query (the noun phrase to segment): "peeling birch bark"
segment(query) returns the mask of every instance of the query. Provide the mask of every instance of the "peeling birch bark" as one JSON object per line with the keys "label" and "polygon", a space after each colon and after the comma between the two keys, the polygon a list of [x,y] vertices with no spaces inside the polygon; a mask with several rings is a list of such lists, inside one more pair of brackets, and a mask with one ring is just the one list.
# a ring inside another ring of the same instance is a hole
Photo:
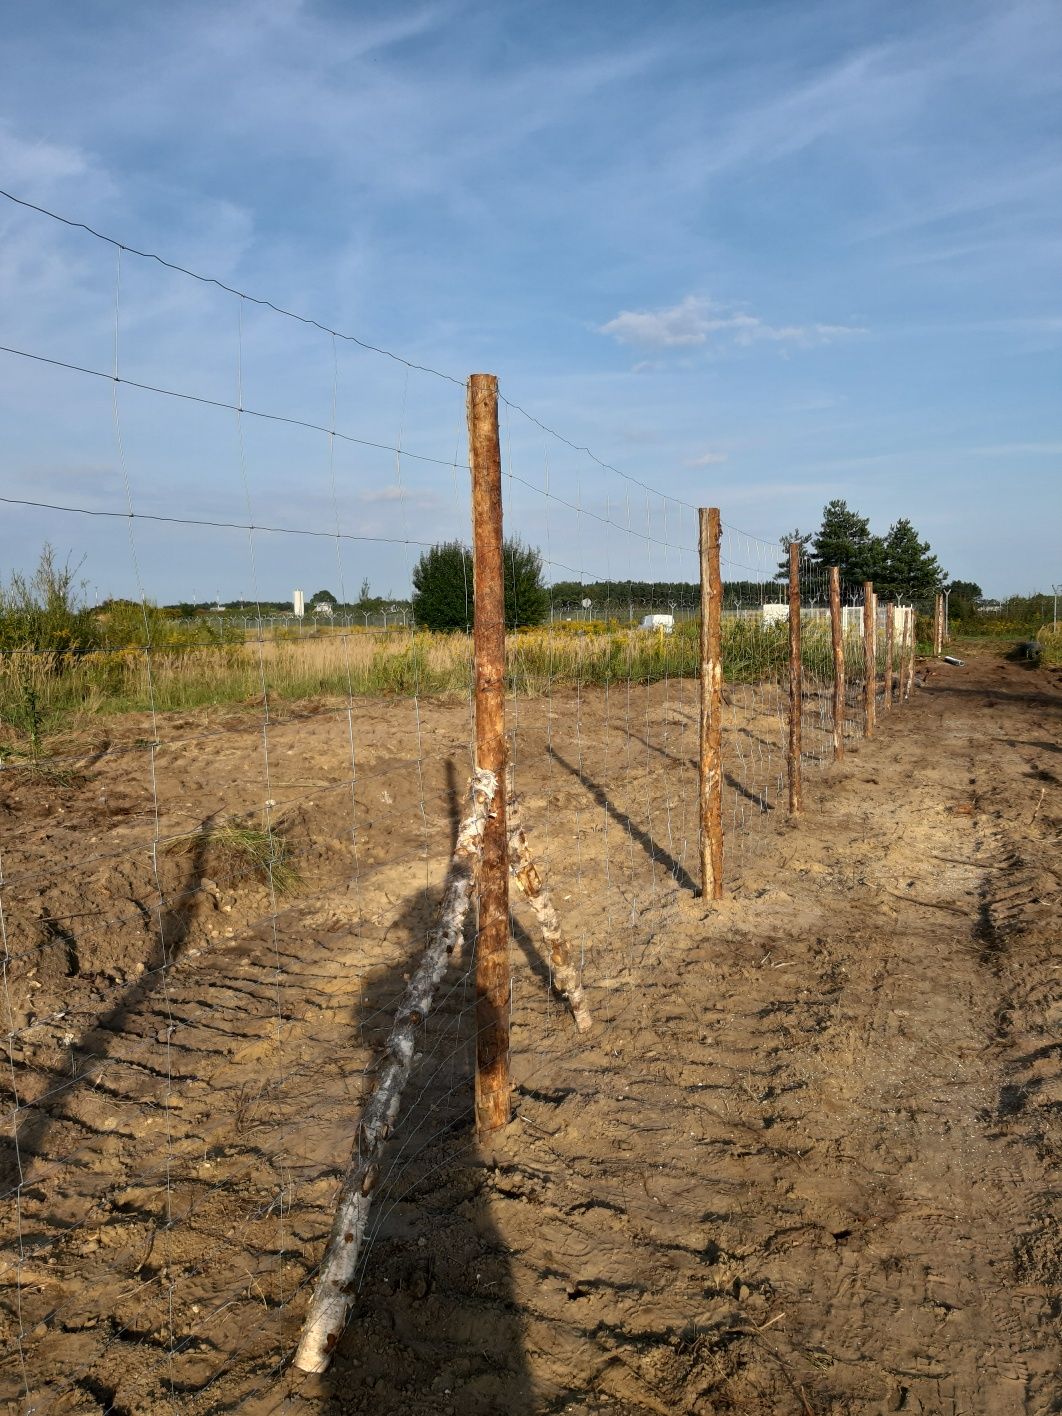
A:
{"label": "peeling birch bark", "polygon": [[549,891],[543,882],[534,860],[522,822],[519,801],[513,796],[509,802],[509,844],[510,868],[521,892],[533,909],[539,921],[544,942],[548,946],[552,981],[567,1001],[578,1031],[587,1033],[593,1025],[576,968],[572,964],[569,946],[565,938]]}
{"label": "peeling birch bark", "polygon": [[378,1160],[395,1121],[414,1058],[416,1033],[432,1007],[434,994],[460,936],[473,891],[485,824],[497,791],[497,777],[489,771],[477,770],[472,785],[472,806],[460,829],[438,916],[420,964],[406,988],[385,1047],[385,1059],[373,1091],[363,1111],[352,1156],[340,1188],[338,1208],[293,1364],[303,1372],[326,1372],[352,1305],[355,1270],[379,1170]]}

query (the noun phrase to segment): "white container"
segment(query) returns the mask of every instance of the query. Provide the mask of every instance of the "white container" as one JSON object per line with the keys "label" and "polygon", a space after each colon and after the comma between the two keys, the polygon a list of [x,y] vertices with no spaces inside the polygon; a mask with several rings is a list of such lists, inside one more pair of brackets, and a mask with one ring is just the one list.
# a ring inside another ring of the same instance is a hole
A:
{"label": "white container", "polygon": [[674,616],[670,614],[651,614],[644,617],[639,627],[644,631],[659,630],[666,634],[674,633]]}

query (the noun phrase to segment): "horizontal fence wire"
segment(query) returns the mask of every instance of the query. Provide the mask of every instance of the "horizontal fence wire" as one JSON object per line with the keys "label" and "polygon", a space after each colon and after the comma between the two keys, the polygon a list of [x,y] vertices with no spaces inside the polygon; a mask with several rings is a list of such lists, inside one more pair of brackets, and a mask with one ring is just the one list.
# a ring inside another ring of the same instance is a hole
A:
{"label": "horizontal fence wire", "polygon": [[[268,1398],[277,1412],[298,1409],[291,1365],[363,1108],[378,1078],[392,1021],[433,926],[474,769],[473,567],[465,556],[446,625],[425,610],[421,552],[471,536],[464,381],[2,192],[20,222],[53,223],[77,248],[102,315],[79,354],[68,348],[62,309],[0,346],[23,383],[19,433],[28,463],[53,455],[46,411],[74,388],[67,428],[109,441],[101,472],[75,495],[34,489],[15,473],[0,494],[22,539],[25,569],[0,602],[0,978],[6,1058],[0,1176],[0,1404],[26,1412],[62,1411],[83,1398],[114,1411],[222,1412]],[[682,1007],[684,970],[697,964],[700,574],[697,505],[623,471],[502,392],[500,411],[506,578],[506,725],[512,788],[539,876],[552,895],[595,1025],[577,1034],[537,918],[514,885],[510,897],[513,1137],[492,1150],[472,1129],[477,929],[468,922],[423,1024],[397,1121],[384,1149],[355,1281],[358,1298],[335,1359],[345,1382],[398,1339],[384,1318],[400,1286],[439,1290],[459,1324],[509,1290],[483,1178],[530,1185],[553,1136],[534,1111],[569,1096],[617,1142],[586,1151],[586,1205],[638,1214],[647,1177],[624,1156],[624,1136],[648,1135],[644,1104],[660,1097],[661,999]],[[723,815],[729,895],[761,882],[786,803],[789,624],[784,542],[722,524]],[[801,557],[802,766],[815,770],[834,756],[833,665],[825,567]],[[139,377],[154,316],[151,281],[175,278],[207,292],[201,393],[181,376]],[[697,1223],[696,1165],[678,1141],[715,1114],[705,1093],[668,1088],[673,1129],[657,1139],[671,1220]],[[844,733],[863,731],[862,588],[846,587],[843,647],[848,683]],[[30,562],[46,541],[68,545],[109,593],[85,598],[69,562],[43,561],[70,614],[48,621]],[[335,587],[331,611],[281,611],[288,584],[309,578]],[[463,1259],[441,1242],[470,1212],[481,1229]],[[175,474],[169,438],[185,438],[205,476]],[[879,607],[875,694],[887,695],[886,608]],[[190,592],[191,575],[217,575],[217,602]],[[314,376],[289,393],[306,338]],[[361,610],[370,573],[389,588]],[[484,1354],[467,1350],[467,1374],[483,1375]],[[413,1314],[410,1351],[431,1331]],[[371,363],[343,365],[344,345]]]}

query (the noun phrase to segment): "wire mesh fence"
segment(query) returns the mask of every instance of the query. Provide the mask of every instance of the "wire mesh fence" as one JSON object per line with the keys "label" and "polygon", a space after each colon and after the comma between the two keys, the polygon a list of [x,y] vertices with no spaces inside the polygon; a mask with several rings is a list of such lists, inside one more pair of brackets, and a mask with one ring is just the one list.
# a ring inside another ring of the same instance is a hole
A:
{"label": "wire mesh fence", "polygon": [[[3,611],[21,638],[0,645],[0,930],[7,1123],[2,1137],[0,1398],[23,1411],[66,1410],[82,1395],[110,1410],[230,1411],[275,1388],[291,1364],[361,1113],[379,1075],[393,1021],[432,933],[475,766],[474,566],[463,583],[464,627],[436,634],[417,621],[415,573],[420,554],[448,538],[468,541],[470,516],[465,383],[21,205],[6,214],[5,240],[38,280],[42,261],[64,262],[83,308],[74,334],[46,298],[35,326],[5,335],[6,416],[28,461],[2,497],[24,543],[69,546],[93,578],[82,607],[69,561],[42,561],[41,582],[12,583]],[[700,565],[697,508],[605,464],[503,396],[499,423],[504,519],[514,592],[506,601],[505,693],[510,792],[527,852],[522,889],[511,894],[511,1070],[520,1121],[535,1132],[534,1105],[577,1092],[586,1104],[585,1177],[595,1205],[637,1212],[645,1174],[623,1160],[623,1123],[649,1088],[639,1061],[667,1047],[658,1029],[664,996],[681,999],[684,959],[669,948],[669,921],[700,902]],[[722,524],[722,812],[728,892],[787,806],[791,639],[785,544]],[[353,1287],[387,1307],[372,1270],[382,1251],[409,1250],[425,1213],[447,1213],[461,1196],[460,1166],[492,1154],[472,1126],[478,932],[473,920],[447,960],[410,1059],[402,1106],[383,1147]],[[827,568],[800,557],[800,765],[810,770],[834,759],[836,669]],[[910,617],[870,605],[879,643],[867,659],[861,588],[846,587],[840,646],[847,676],[841,739],[905,691],[901,656],[914,650]],[[306,618],[276,611],[281,581],[332,581],[338,608]],[[694,1215],[686,1165],[663,1139],[659,1175],[674,1225]],[[538,551],[546,600],[524,614],[515,563],[522,545]],[[594,1028],[576,1030],[556,964],[574,964]],[[387,582],[386,609],[355,611],[354,585],[371,575]],[[565,948],[546,930],[528,878],[548,885]],[[174,324],[201,356],[172,377]],[[240,607],[165,614],[160,600],[200,602]],[[697,1124],[693,1096],[676,1103],[677,1125]],[[64,449],[76,434],[85,465],[70,470]]]}

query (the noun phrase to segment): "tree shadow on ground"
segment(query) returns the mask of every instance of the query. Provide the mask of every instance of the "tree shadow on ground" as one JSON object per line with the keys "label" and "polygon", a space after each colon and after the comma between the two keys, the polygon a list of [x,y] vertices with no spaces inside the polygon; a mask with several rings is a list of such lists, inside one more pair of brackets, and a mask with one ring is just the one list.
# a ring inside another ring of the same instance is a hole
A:
{"label": "tree shadow on ground", "polygon": [[[357,1298],[334,1361],[320,1388],[328,1412],[388,1415],[530,1416],[534,1406],[508,1252],[490,1216],[490,1157],[476,1137],[472,1115],[475,1055],[474,920],[468,919],[460,958],[455,955],[439,984],[381,1172],[359,1262]],[[421,890],[408,898],[388,933],[403,944],[401,960],[371,977],[362,989],[355,1023],[364,1041],[380,1055],[400,1000],[435,921],[440,892]],[[451,823],[455,837],[463,800],[451,762],[447,771]],[[549,976],[525,931],[517,925],[513,937],[541,978]]]}
{"label": "tree shadow on ground", "polygon": [[950,695],[980,698],[986,701],[985,706],[1002,701],[1023,703],[1054,708],[1062,711],[1062,693],[1048,693],[1016,692],[1003,687],[973,687],[956,684],[931,683],[922,685],[921,692],[928,695],[948,696]]}

